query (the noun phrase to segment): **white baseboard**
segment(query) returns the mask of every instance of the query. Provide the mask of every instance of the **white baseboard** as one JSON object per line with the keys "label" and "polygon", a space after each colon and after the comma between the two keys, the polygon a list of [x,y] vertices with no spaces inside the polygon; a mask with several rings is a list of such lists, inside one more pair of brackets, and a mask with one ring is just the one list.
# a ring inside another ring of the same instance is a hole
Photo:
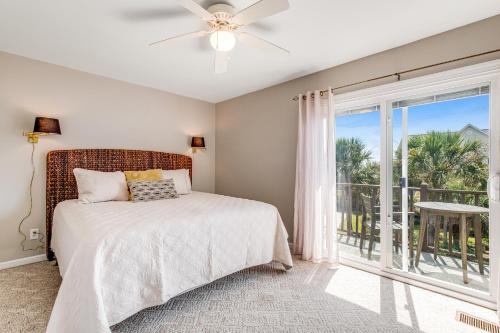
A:
{"label": "white baseboard", "polygon": [[30,264],[47,260],[47,258],[45,254],[41,254],[41,255],[32,256],[18,259],[4,262],[0,262],[0,270],[16,267],[24,265]]}

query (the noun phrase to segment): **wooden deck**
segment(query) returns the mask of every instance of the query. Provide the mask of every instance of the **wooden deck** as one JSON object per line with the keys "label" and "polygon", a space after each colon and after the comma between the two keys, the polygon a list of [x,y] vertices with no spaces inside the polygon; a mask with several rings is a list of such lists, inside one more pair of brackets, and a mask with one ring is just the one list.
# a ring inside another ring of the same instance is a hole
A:
{"label": "wooden deck", "polygon": [[[432,252],[423,252],[418,268],[410,265],[409,271],[417,274],[463,286],[462,268],[461,261],[459,257],[438,254],[437,258],[435,261]],[[359,238],[355,236],[347,237],[347,234],[339,234],[339,244],[341,257],[352,259],[364,262],[368,264],[377,265],[380,259],[380,244],[376,241],[372,252],[371,260],[368,259],[368,244],[365,245],[365,251],[360,255],[359,242]],[[484,266],[484,275],[479,274],[479,267],[476,262],[470,261],[468,263],[469,282],[466,286],[473,289],[484,292],[488,292],[489,288],[489,279],[490,271],[488,262]],[[397,269],[401,269],[401,254],[395,254],[393,251],[393,267]]]}

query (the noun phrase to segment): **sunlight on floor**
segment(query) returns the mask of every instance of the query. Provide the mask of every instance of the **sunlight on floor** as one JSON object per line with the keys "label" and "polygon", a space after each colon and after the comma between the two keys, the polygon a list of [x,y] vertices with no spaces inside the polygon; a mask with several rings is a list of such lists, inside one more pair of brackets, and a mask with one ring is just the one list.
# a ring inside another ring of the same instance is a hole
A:
{"label": "sunlight on floor", "polygon": [[457,310],[463,311],[497,323],[496,312],[430,291],[409,285],[345,266],[340,266],[330,280],[326,287],[325,292],[355,304],[368,310],[381,315],[385,318],[391,319],[405,325],[424,332],[479,332],[455,321],[455,314]]}

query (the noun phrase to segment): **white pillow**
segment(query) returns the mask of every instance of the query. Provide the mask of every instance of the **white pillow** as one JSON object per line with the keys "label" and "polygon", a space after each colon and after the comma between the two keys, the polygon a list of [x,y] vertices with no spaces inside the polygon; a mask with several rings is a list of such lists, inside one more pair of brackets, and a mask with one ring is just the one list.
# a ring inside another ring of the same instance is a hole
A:
{"label": "white pillow", "polygon": [[78,188],[79,198],[79,202],[84,203],[91,203],[109,201],[128,201],[128,188],[126,179],[124,173],[119,171],[115,172],[102,172],[75,168],[73,172],[75,176]]}
{"label": "white pillow", "polygon": [[189,175],[189,169],[177,169],[175,170],[162,170],[162,179],[173,179],[177,193],[180,194],[187,194],[191,193],[191,183]]}

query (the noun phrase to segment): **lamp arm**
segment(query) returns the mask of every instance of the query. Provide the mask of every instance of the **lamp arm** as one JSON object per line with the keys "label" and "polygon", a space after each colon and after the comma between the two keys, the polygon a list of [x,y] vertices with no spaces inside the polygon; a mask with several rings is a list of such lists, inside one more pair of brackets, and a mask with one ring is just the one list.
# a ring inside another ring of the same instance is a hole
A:
{"label": "lamp arm", "polygon": [[34,179],[36,171],[36,167],[34,161],[35,146],[36,146],[35,142],[30,142],[32,143],[31,162],[32,172],[29,187],[29,208],[27,213],[21,220],[18,226],[18,232],[23,236],[23,240],[21,242],[22,251],[26,251],[42,249],[44,248],[43,236],[42,234],[40,240],[39,238],[40,245],[34,248],[25,248],[25,244],[28,239],[26,234],[22,230],[23,223],[31,216],[33,207],[33,196],[32,191]]}

